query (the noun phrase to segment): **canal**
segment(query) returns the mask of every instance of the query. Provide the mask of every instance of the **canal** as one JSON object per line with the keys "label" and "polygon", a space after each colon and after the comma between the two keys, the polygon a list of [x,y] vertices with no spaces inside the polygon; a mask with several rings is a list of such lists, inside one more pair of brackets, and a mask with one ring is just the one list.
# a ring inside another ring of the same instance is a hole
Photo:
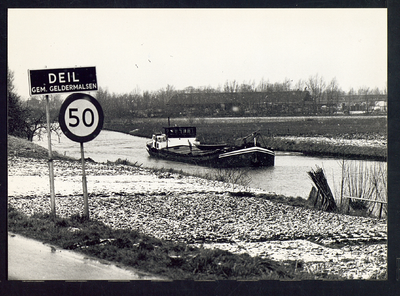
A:
{"label": "canal", "polygon": [[[340,190],[340,182],[342,174],[342,160],[331,158],[305,156],[300,153],[293,153],[276,151],[275,167],[255,168],[249,169],[246,175],[249,182],[250,187],[262,189],[272,193],[289,196],[307,198],[313,184],[307,173],[311,170],[316,170],[317,167],[323,168],[331,189],[334,194]],[[117,132],[103,130],[95,139],[84,144],[85,158],[90,158],[97,162],[115,161],[120,159],[139,164],[144,167],[153,168],[163,168],[168,169],[181,170],[186,173],[198,175],[212,174],[216,169],[198,166],[182,163],[150,158],[145,148],[145,144],[149,139],[139,137]],[[80,144],[70,140],[63,135],[59,137],[56,135],[52,135],[52,149],[58,153],[80,159]],[[381,165],[382,163],[374,161],[367,161],[353,160],[350,162],[360,163],[364,166],[370,166]],[[47,139],[45,135],[42,139],[34,138],[34,142],[47,149]]]}

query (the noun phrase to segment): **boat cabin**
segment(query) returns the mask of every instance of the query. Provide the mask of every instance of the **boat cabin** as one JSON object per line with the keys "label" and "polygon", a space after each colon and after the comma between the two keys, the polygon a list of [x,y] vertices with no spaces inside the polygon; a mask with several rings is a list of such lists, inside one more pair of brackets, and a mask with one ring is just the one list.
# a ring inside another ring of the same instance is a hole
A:
{"label": "boat cabin", "polygon": [[196,139],[196,127],[164,127],[164,134],[156,134],[152,136],[153,143],[153,147],[157,149],[169,148],[179,146],[192,146]]}

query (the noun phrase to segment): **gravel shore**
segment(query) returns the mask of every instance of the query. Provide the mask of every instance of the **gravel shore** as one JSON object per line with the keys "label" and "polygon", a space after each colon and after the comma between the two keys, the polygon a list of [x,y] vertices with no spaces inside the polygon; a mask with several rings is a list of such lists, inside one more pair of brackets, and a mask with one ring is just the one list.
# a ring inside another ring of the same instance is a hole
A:
{"label": "gravel shore", "polygon": [[[180,241],[209,248],[218,248],[237,253],[247,252],[252,256],[261,256],[284,262],[294,262],[309,272],[337,274],[350,279],[366,279],[381,278],[387,267],[387,227],[386,220],[356,217],[311,210],[272,202],[262,197],[269,193],[246,188],[247,196],[231,193],[231,185],[194,177],[168,173],[156,173],[147,169],[120,165],[87,163],[86,169],[89,198],[90,218],[99,220],[114,228],[136,229],[148,235],[167,240]],[[48,165],[46,160],[16,157],[9,157],[8,166],[8,189],[9,205],[28,215],[38,212],[50,212]],[[55,174],[56,206],[57,216],[68,217],[74,214],[81,214],[83,210],[81,164],[77,162],[56,160],[54,164]],[[239,186],[235,186],[235,191],[246,190]]]}

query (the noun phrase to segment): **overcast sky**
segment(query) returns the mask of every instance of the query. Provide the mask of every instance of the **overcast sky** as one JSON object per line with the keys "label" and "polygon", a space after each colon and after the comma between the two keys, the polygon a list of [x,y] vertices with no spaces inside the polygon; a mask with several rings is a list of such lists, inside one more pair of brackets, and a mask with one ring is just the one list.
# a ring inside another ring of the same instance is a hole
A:
{"label": "overcast sky", "polygon": [[263,79],[271,83],[282,82],[287,78],[293,81],[293,86],[301,79],[306,79],[317,74],[329,83],[334,77],[344,91],[365,87],[385,89],[387,81],[387,9],[230,9],[204,10],[104,9],[8,9],[8,67],[14,72],[17,91],[24,99],[29,97],[28,69],[65,68],[96,66],[98,86],[118,94],[127,93],[137,90],[144,91],[155,91],[170,85],[179,90],[191,86],[195,87],[208,86],[214,87],[223,86],[226,81],[249,82],[255,81],[256,85]]}

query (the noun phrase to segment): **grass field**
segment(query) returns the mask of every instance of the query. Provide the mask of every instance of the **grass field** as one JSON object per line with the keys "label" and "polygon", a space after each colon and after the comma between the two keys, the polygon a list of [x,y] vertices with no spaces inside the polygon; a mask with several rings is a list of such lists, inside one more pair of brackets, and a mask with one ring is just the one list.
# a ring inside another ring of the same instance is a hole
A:
{"label": "grass field", "polygon": [[[229,140],[234,138],[243,137],[255,131],[259,130],[263,135],[286,136],[322,136],[354,138],[369,138],[379,136],[386,137],[387,121],[386,117],[368,116],[345,116],[341,117],[276,117],[270,118],[266,117],[254,118],[178,118],[170,119],[170,124],[181,126],[196,126],[199,140],[214,142],[217,141]],[[128,133],[133,130],[137,130],[134,135],[145,137],[150,137],[155,132],[161,131],[163,126],[168,126],[168,119],[164,118],[142,118],[138,119],[127,119],[105,123],[106,129]]]}
{"label": "grass field", "polygon": [[[20,213],[12,208],[8,208],[9,231],[56,245],[57,247],[72,250],[78,250],[85,254],[124,265],[133,267],[148,272],[176,280],[227,280],[313,280],[317,279],[332,280],[341,280],[341,276],[324,274],[312,274],[293,266],[270,260],[243,254],[239,255],[218,249],[212,250],[201,248],[191,247],[184,243],[167,241],[148,236],[136,231],[121,229],[112,229],[100,222],[94,220],[88,221],[83,219],[79,216],[52,219],[48,214],[36,214],[30,217]],[[76,233],[71,229],[80,229]]]}

